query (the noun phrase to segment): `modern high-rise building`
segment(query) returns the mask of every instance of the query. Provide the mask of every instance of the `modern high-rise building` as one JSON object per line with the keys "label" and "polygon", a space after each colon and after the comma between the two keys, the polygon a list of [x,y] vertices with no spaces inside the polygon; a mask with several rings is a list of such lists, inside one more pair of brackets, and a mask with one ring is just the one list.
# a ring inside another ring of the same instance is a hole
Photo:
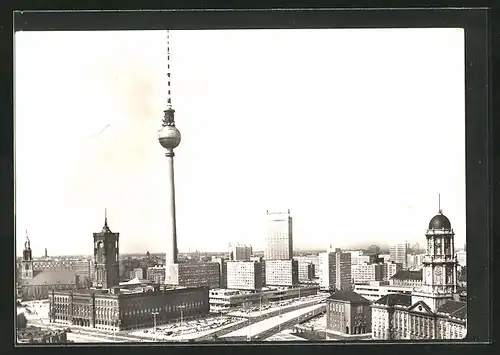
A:
{"label": "modern high-rise building", "polygon": [[398,244],[390,245],[389,249],[390,259],[390,260],[395,262],[397,263],[401,263],[403,268],[406,269],[408,266],[408,259],[407,261],[408,253],[408,244],[406,243],[400,243]]}
{"label": "modern high-rise building", "polygon": [[335,253],[329,252],[320,252],[319,255],[319,283],[321,289],[333,289],[335,284],[336,277],[335,268],[336,264],[335,259]]}
{"label": "modern high-rise building", "polygon": [[351,260],[351,254],[342,252],[340,249],[335,252],[336,256],[335,260],[336,264],[335,270],[336,274],[335,282],[335,290],[351,290],[352,288]]}
{"label": "modern high-rise building", "polygon": [[223,289],[227,288],[227,261],[225,258],[212,256],[212,257],[211,261],[214,262],[219,263],[220,267],[219,266],[220,273],[220,277],[219,288]]}
{"label": "modern high-rise building", "polygon": [[354,283],[368,283],[374,281],[383,281],[383,265],[379,264],[359,263],[361,264],[352,265],[351,267],[352,275],[352,279]]}
{"label": "modern high-rise building", "polygon": [[402,264],[393,262],[392,261],[388,261],[384,263],[383,264],[383,278],[381,278],[385,281],[389,281],[391,277],[401,270],[402,270]]}
{"label": "modern high-rise building", "polygon": [[315,271],[314,264],[310,262],[307,261],[297,260],[298,262],[299,278],[299,282],[303,282],[313,280],[315,276]]}
{"label": "modern high-rise building", "polygon": [[233,254],[233,260],[236,261],[250,261],[250,259],[252,255],[252,246],[248,245],[242,245],[238,244],[234,247]]}
{"label": "modern high-rise building", "polygon": [[320,279],[320,287],[323,289],[347,290],[352,288],[351,257],[351,252],[342,252],[338,247],[334,251],[330,251],[319,253]]}
{"label": "modern high-rise building", "polygon": [[290,214],[290,209],[286,212],[271,212],[267,211],[267,234],[265,240],[264,260],[288,260],[293,258],[293,241],[292,222],[292,218]]}
{"label": "modern high-rise building", "polygon": [[94,271],[93,286],[99,288],[108,289],[119,285],[119,233],[112,233],[108,225],[106,212],[105,215],[105,220],[103,228],[101,232],[93,234],[94,244]]}
{"label": "modern high-rise building", "polygon": [[229,261],[227,264],[227,289],[251,290],[256,291],[261,290],[264,285],[264,279],[262,263],[261,262],[245,261]]}
{"label": "modern high-rise building", "polygon": [[175,111],[172,106],[171,94],[170,69],[170,39],[167,33],[167,66],[168,88],[167,108],[164,112],[164,117],[161,128],[158,132],[158,140],[161,145],[166,151],[165,155],[167,159],[167,182],[168,186],[166,198],[161,199],[168,202],[168,212],[165,218],[167,222],[169,230],[166,236],[167,244],[167,249],[165,253],[165,284],[174,285],[179,284],[179,273],[178,258],[176,224],[175,194],[174,171],[174,149],[181,143],[181,136],[180,131],[176,128],[174,115]]}
{"label": "modern high-rise building", "polygon": [[287,260],[265,260],[265,279],[266,285],[273,286],[294,286],[299,283],[298,266],[297,260],[291,259]]}

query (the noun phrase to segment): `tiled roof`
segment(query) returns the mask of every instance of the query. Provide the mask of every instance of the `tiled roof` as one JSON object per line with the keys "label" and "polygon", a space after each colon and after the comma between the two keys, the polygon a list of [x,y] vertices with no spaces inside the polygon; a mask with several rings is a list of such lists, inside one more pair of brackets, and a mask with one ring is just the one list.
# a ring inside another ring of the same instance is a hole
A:
{"label": "tiled roof", "polygon": [[407,270],[400,270],[390,278],[392,279],[405,280],[414,280],[421,281],[423,278],[422,274],[422,270],[415,271]]}
{"label": "tiled roof", "polygon": [[72,271],[62,270],[56,271],[44,271],[39,273],[31,279],[24,279],[19,282],[23,286],[53,285],[61,284],[62,285],[74,285],[76,282],[76,273]]}
{"label": "tiled roof", "polygon": [[467,319],[467,304],[466,302],[456,301],[447,301],[447,302],[438,308],[436,313],[442,313],[447,315],[451,317],[462,319]]}
{"label": "tiled roof", "polygon": [[379,299],[374,302],[376,304],[391,306],[402,305],[400,306],[405,306],[407,307],[411,305],[411,295],[403,294],[388,294]]}
{"label": "tiled roof", "polygon": [[341,290],[337,291],[327,298],[327,300],[335,300],[351,302],[359,302],[370,303],[367,299],[360,295],[352,291],[348,290]]}

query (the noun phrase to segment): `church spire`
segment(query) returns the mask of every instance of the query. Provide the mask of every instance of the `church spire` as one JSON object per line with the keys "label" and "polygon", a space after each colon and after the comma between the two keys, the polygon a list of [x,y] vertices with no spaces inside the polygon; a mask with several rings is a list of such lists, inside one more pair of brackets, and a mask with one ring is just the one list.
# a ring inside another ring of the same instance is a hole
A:
{"label": "church spire", "polygon": [[30,249],[30,240],[28,235],[28,231],[26,229],[25,242],[25,250],[26,250]]}
{"label": "church spire", "polygon": [[103,228],[102,233],[111,233],[111,231],[108,225],[107,216],[107,208],[105,208],[105,219]]}
{"label": "church spire", "polygon": [[171,83],[170,78],[171,74],[170,67],[170,34],[168,29],[167,32],[167,84],[168,88],[167,99],[167,108],[164,112],[163,127],[168,126],[175,126],[174,115],[175,111],[172,107],[171,92]]}

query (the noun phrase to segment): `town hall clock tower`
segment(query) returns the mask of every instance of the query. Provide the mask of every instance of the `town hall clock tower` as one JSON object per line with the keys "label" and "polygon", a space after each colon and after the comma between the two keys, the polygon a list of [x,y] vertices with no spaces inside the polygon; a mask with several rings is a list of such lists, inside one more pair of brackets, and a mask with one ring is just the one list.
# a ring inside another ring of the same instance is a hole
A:
{"label": "town hall clock tower", "polygon": [[101,232],[93,234],[94,242],[94,277],[93,286],[99,288],[108,289],[119,285],[119,233],[112,233],[107,222],[107,215],[105,211],[105,220],[103,228]]}
{"label": "town hall clock tower", "polygon": [[431,219],[426,235],[426,254],[423,260],[422,283],[422,288],[412,294],[412,302],[413,304],[420,300],[424,301],[434,312],[443,304],[449,300],[453,299],[457,292],[457,270],[458,262],[455,255],[454,244],[454,233],[449,220],[440,209],[438,214]]}

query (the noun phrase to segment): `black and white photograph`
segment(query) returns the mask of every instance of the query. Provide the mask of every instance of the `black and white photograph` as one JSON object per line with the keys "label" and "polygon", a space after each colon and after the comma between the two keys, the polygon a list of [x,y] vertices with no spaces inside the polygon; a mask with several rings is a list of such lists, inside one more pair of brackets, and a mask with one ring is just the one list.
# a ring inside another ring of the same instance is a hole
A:
{"label": "black and white photograph", "polygon": [[313,342],[433,340],[459,340],[467,335],[467,302],[465,44],[463,28],[321,28],[313,29],[265,29],[17,31],[14,36],[14,116],[15,170],[16,344],[123,343]]}

